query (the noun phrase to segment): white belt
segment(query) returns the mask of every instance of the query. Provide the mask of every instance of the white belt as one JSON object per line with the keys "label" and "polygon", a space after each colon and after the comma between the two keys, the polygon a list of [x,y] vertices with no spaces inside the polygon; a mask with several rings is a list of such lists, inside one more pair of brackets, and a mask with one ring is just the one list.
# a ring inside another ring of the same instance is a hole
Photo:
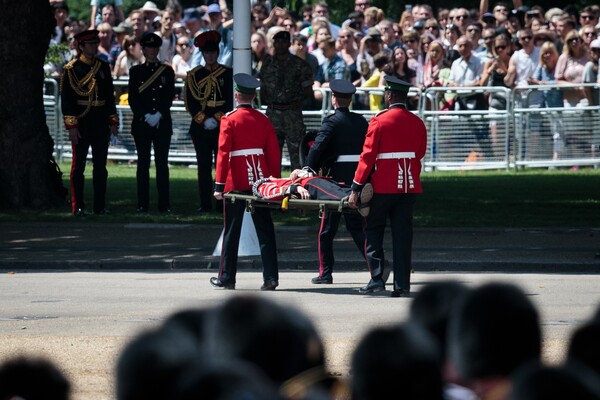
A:
{"label": "white belt", "polygon": [[262,149],[258,148],[251,148],[253,149],[248,149],[238,150],[230,152],[229,156],[232,157],[241,156],[262,155],[264,154]]}
{"label": "white belt", "polygon": [[336,162],[358,162],[360,157],[360,155],[356,154],[358,155],[341,155],[337,157]]}
{"label": "white belt", "polygon": [[390,152],[386,153],[382,153],[378,154],[377,159],[407,159],[414,158],[416,157],[414,152]]}

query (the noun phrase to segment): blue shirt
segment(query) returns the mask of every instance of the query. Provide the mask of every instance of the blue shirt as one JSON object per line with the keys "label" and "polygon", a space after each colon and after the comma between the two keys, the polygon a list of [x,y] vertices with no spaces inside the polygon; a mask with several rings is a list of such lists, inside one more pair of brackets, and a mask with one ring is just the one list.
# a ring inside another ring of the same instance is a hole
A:
{"label": "blue shirt", "polygon": [[[554,90],[543,90],[544,100],[545,100],[542,106],[551,107],[564,107],[563,98],[563,93],[559,88]],[[533,74],[534,78],[540,81],[547,82],[547,84],[552,85],[556,83],[555,75],[554,72],[549,72],[545,66],[540,63],[536,68]]]}
{"label": "blue shirt", "polygon": [[349,79],[349,72],[345,62],[340,56],[336,54],[331,60],[327,59],[321,64],[320,64],[316,74],[315,80],[321,83],[329,82],[335,79]]}

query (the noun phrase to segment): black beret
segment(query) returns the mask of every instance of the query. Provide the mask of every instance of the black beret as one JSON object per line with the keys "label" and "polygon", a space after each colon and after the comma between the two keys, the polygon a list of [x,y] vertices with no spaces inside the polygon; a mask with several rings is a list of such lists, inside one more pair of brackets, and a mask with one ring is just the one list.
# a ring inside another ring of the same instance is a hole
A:
{"label": "black beret", "polygon": [[278,32],[273,36],[273,40],[278,39],[280,39],[285,40],[289,42],[291,39],[290,33],[287,31],[283,30]]}
{"label": "black beret", "polygon": [[157,48],[161,46],[162,44],[162,40],[157,34],[149,32],[145,32],[147,33],[144,33],[140,41],[141,47]]}

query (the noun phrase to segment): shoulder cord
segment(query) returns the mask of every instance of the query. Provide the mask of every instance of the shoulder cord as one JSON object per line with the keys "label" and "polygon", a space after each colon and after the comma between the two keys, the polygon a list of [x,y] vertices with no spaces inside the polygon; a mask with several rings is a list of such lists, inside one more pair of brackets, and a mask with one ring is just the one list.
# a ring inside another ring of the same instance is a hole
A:
{"label": "shoulder cord", "polygon": [[201,102],[202,112],[205,109],[209,96],[213,89],[216,89],[220,96],[221,94],[221,89],[218,83],[217,78],[227,70],[222,67],[217,70],[211,73],[206,77],[199,82],[198,83],[196,79],[195,74],[188,74],[188,87],[191,94],[195,99]]}
{"label": "shoulder cord", "polygon": [[[81,81],[78,80],[72,68],[67,69],[69,80],[71,86],[77,95],[84,97],[88,97],[88,103],[86,109],[76,118],[81,118],[85,116],[90,110],[92,105],[92,99],[94,93],[97,98],[97,82],[95,78],[94,78],[101,66],[100,62],[96,61],[94,67],[85,75]],[[82,87],[88,84],[88,91],[83,91]]]}

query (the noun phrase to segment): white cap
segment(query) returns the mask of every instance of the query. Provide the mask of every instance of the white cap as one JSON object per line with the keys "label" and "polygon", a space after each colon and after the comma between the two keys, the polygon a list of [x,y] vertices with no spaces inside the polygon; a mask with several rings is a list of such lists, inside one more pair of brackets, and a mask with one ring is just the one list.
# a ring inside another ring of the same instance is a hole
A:
{"label": "white cap", "polygon": [[590,48],[600,49],[600,39],[594,39],[590,44]]}

